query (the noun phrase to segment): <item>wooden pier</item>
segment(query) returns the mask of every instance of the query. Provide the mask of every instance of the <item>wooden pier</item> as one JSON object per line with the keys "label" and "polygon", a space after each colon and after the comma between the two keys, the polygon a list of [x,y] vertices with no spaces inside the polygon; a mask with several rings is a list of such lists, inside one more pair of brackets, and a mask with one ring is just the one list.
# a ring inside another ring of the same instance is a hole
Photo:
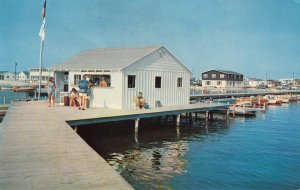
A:
{"label": "wooden pier", "polygon": [[179,125],[181,113],[193,113],[202,112],[207,114],[211,117],[210,111],[228,109],[228,105],[218,104],[194,104],[182,106],[166,107],[138,110],[116,110],[105,108],[91,108],[83,111],[73,108],[63,106],[51,107],[47,107],[47,102],[18,102],[10,106],[3,121],[0,125],[0,189],[132,189],[132,187],[100,156],[79,137],[70,126],[75,127],[79,125],[124,120],[135,120],[134,128],[136,133],[138,130],[138,123],[140,119],[145,118],[168,115],[173,115]]}
{"label": "wooden pier", "polygon": [[0,189],[133,189],[113,168],[79,137],[61,117],[64,113],[57,112],[56,108],[48,108],[46,103],[32,102],[26,103],[16,103],[10,107],[3,121],[0,125]]}

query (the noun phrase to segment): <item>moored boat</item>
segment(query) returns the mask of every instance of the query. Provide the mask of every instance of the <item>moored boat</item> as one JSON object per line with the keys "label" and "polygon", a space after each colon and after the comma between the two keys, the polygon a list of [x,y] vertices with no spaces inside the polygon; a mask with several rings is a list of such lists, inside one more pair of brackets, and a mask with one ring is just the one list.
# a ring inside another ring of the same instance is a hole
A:
{"label": "moored boat", "polygon": [[30,87],[17,87],[19,88],[15,87],[13,89],[14,92],[25,92],[34,91],[35,89],[36,88]]}

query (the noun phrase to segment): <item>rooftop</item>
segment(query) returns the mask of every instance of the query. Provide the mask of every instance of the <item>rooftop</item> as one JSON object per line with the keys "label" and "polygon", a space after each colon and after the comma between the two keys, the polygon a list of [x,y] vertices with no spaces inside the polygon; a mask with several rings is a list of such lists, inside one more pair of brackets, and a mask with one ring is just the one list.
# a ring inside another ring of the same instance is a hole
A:
{"label": "rooftop", "polygon": [[58,70],[69,70],[92,69],[114,69],[119,70],[123,69],[139,60],[162,47],[164,46],[150,46],[146,47],[142,47],[120,48],[102,48],[92,49],[85,51],[81,52],[80,54],[76,55],[65,61],[55,65],[51,67],[51,69]]}

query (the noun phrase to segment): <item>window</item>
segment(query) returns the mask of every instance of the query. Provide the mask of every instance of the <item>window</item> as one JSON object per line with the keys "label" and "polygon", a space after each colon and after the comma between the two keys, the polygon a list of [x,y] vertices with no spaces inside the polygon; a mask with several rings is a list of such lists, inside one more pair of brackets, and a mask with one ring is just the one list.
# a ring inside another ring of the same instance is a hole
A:
{"label": "window", "polygon": [[217,85],[221,85],[223,83],[221,81],[217,81]]}
{"label": "window", "polygon": [[212,74],[212,78],[216,78],[216,74]]}
{"label": "window", "polygon": [[78,85],[78,83],[81,79],[81,75],[74,75],[74,85]]}
{"label": "window", "polygon": [[0,80],[4,80],[4,75],[0,75]]}
{"label": "window", "polygon": [[203,78],[208,78],[208,74],[203,74]]}
{"label": "window", "polygon": [[135,88],[135,82],[136,76],[134,75],[128,75],[128,88]]}
{"label": "window", "polygon": [[224,74],[220,74],[220,78],[225,78],[225,75]]}
{"label": "window", "polygon": [[182,87],[182,78],[177,78],[177,87]]}
{"label": "window", "polygon": [[155,88],[161,88],[161,77],[155,77]]}
{"label": "window", "polygon": [[210,81],[206,81],[205,83],[206,85],[210,85]]}

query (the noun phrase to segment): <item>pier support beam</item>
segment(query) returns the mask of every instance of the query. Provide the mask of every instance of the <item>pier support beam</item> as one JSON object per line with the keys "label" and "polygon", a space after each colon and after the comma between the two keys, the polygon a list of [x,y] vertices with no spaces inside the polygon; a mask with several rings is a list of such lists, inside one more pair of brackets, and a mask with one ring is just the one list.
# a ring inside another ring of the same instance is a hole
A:
{"label": "pier support beam", "polygon": [[189,113],[189,123],[192,124],[193,123],[192,114],[193,113]]}
{"label": "pier support beam", "polygon": [[235,119],[235,104],[233,107],[233,116]]}
{"label": "pier support beam", "polygon": [[207,110],[205,116],[205,117],[206,122],[209,118],[209,110]]}
{"label": "pier support beam", "polygon": [[138,132],[139,122],[140,119],[138,117],[135,121],[135,133],[137,133]]}
{"label": "pier support beam", "polygon": [[180,114],[178,114],[176,118],[176,124],[177,126],[180,125]]}
{"label": "pier support beam", "polygon": [[229,119],[230,109],[228,107],[226,114],[226,120],[228,123]]}

